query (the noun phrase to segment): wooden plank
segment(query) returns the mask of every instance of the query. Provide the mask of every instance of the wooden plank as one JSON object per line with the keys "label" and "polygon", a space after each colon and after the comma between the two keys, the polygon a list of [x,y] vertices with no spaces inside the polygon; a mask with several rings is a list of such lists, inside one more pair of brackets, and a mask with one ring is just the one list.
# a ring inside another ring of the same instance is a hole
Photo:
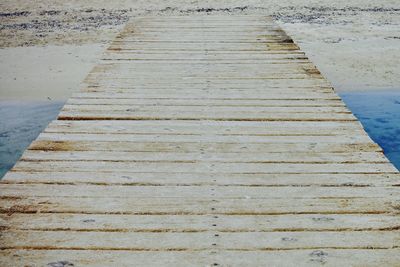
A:
{"label": "wooden plank", "polygon": [[329,106],[342,107],[344,106],[343,102],[338,99],[302,99],[284,100],[280,99],[272,100],[263,100],[255,99],[251,100],[241,99],[231,99],[227,100],[213,99],[142,99],[137,98],[135,99],[126,99],[120,98],[118,99],[94,97],[85,97],[78,96],[70,98],[66,103],[70,104],[105,105],[142,105],[146,106],[150,105],[165,106],[253,106],[257,107],[280,106],[292,107],[307,106],[322,107]]}
{"label": "wooden plank", "polygon": [[[309,214],[394,214],[398,213],[398,200],[392,199],[388,199],[384,194],[379,198],[354,198],[350,197],[340,198],[287,198],[251,199],[245,198],[224,199],[202,198],[178,198],[174,197],[158,198],[136,198],[132,197],[128,198],[111,198],[106,195],[103,197],[89,197],[79,198],[63,197],[54,195],[49,197],[18,197],[12,196],[0,198],[0,213],[10,214],[19,213],[68,213],[91,214],[126,214],[149,215],[204,215],[208,214],[247,215]],[[210,226],[211,231],[214,226]]]}
{"label": "wooden plank", "polygon": [[[183,92],[187,89],[182,89],[178,87],[174,88],[172,86],[168,88],[164,86],[160,87],[134,88],[127,88],[95,87],[89,87],[82,90],[88,92],[102,92],[106,91],[114,93],[120,92],[121,93],[152,93],[167,94],[181,92]],[[312,93],[320,93],[327,94],[332,93],[332,88],[324,88],[318,87],[316,88],[299,88],[295,89],[291,88],[275,88],[278,91],[283,91],[286,93],[302,93],[306,94],[311,92]],[[255,90],[248,88],[228,88],[221,90],[217,88],[213,88],[212,91],[216,92],[218,91],[232,94],[236,92],[248,92],[259,93],[261,90]],[[187,90],[195,93],[210,92],[211,90],[210,88],[206,89],[202,88],[193,88]],[[274,88],[268,88],[272,91]]]}
{"label": "wooden plank", "polygon": [[[156,80],[148,81],[139,77],[136,79],[115,79],[113,80],[93,79],[89,77],[84,81],[91,84],[91,86],[105,86],[130,87],[134,86],[144,88],[151,86],[151,88],[158,87],[164,87],[173,84],[174,86],[178,85],[182,88],[195,86],[197,87],[202,85],[213,84],[221,86],[242,86],[242,84],[252,82],[254,87],[267,89],[273,87],[279,88],[284,87],[330,87],[331,85],[323,79],[288,79],[286,80],[277,78],[275,79],[252,78],[254,79],[244,78],[220,78],[222,79],[214,78],[204,78],[168,79],[167,77],[159,78]],[[289,95],[280,94],[275,96],[260,98],[262,97],[255,98],[257,97],[248,98],[248,100],[304,100],[311,99],[334,100],[341,100],[338,96],[333,95],[329,98],[325,98],[321,97],[317,98],[305,97],[298,95],[289,96]],[[93,96],[83,93],[73,94],[73,97],[92,97],[103,98],[100,93],[96,94],[93,91]],[[227,95],[221,100],[233,100],[238,98],[231,98]],[[107,98],[114,94],[102,94]],[[174,63],[172,62],[167,62],[168,66]],[[204,98],[204,100],[212,99],[214,98]],[[187,99],[196,99],[193,97],[191,98],[184,98]],[[137,64],[139,69],[141,64]],[[244,63],[242,67],[247,67]],[[248,85],[244,87],[248,89]],[[278,98],[279,95],[282,98]]]}
{"label": "wooden plank", "polygon": [[71,172],[43,171],[37,172],[33,171],[27,172],[13,170],[6,175],[1,182],[6,183],[17,183],[60,184],[84,184],[111,185],[115,184],[122,185],[151,185],[155,186],[160,185],[171,185],[184,186],[191,185],[195,186],[208,185],[239,186],[319,186],[323,187],[342,186],[394,186],[399,185],[400,174],[396,173],[395,174],[381,173],[377,174],[335,173],[323,174],[319,173],[311,174],[279,174],[223,174],[203,173],[199,174],[187,173],[170,173],[166,174],[150,173],[140,173],[124,172],[120,171],[111,173],[100,173],[95,171],[77,172]]}
{"label": "wooden plank", "polygon": [[310,249],[296,250],[270,251],[222,251],[218,250],[208,251],[120,251],[95,251],[75,250],[6,250],[0,251],[0,265],[7,267],[14,267],[16,262],[22,266],[36,265],[41,266],[61,264],[73,264],[76,266],[89,266],[94,267],[105,266],[132,266],[132,261],[142,266],[162,266],[169,265],[183,267],[200,265],[203,266],[262,266],[267,262],[273,266],[290,266],[295,262],[297,266],[332,266],[396,266],[400,259],[400,249],[393,249],[376,250],[366,249],[330,249],[314,250]]}
{"label": "wooden plank", "polygon": [[[261,215],[250,215],[246,216],[234,215],[218,215],[216,219],[214,215],[124,215],[102,214],[30,214],[16,213],[11,215],[0,214],[0,227],[14,230],[57,231],[71,231],[138,232],[208,232],[211,224],[216,224],[213,230],[217,232],[263,232],[286,231],[291,232],[314,231],[387,231],[397,228],[400,224],[400,220],[399,216],[387,214],[333,214],[329,215],[319,214]],[[188,228],[186,230],[182,228],[185,224]]]}
{"label": "wooden plank", "polygon": [[[168,60],[191,61],[199,61],[204,60],[213,62],[214,61],[226,61],[226,54],[218,55],[220,54],[191,54],[187,53],[182,55],[183,54],[172,54],[168,53],[160,54],[143,54],[121,53],[105,53],[102,58],[104,60],[146,60],[144,61],[153,60]],[[296,62],[297,60],[300,62],[307,62],[304,55],[298,54],[290,55],[292,54],[252,54],[229,54],[229,61],[239,60],[244,61],[254,61],[258,60],[263,61],[263,63],[275,62],[292,60]],[[293,75],[288,77],[294,77],[304,78],[308,76],[302,75],[296,75],[298,76]]]}
{"label": "wooden plank", "polygon": [[204,173],[208,172],[215,173],[380,173],[384,172],[389,173],[394,173],[398,172],[396,168],[389,163],[376,163],[372,164],[366,163],[240,163],[200,162],[196,163],[174,162],[121,162],[99,161],[48,161],[44,160],[40,161],[25,161],[21,160],[15,165],[14,169],[20,171],[48,171],[52,170],[63,171],[78,171],[82,172],[96,170],[99,172],[112,172],[117,169],[126,172],[147,172],[168,173],[172,172],[187,173]]}
{"label": "wooden plank", "polygon": [[202,198],[210,200],[217,199],[262,199],[281,198],[285,195],[287,199],[307,199],[330,198],[379,198],[385,195],[388,200],[399,200],[399,196],[395,194],[397,189],[394,187],[298,187],[291,186],[285,187],[268,187],[214,186],[145,186],[97,185],[60,185],[48,184],[44,185],[34,184],[27,185],[19,184],[4,184],[0,193],[0,197],[50,197],[54,196],[63,197],[81,198],[86,197],[101,197],[105,196],[117,198],[139,198],[148,199],[149,203],[154,198],[167,198],[171,197],[178,198]]}
{"label": "wooden plank", "polygon": [[[297,73],[310,73],[311,69],[316,75],[319,71],[312,62],[305,63],[279,64],[272,65],[266,62],[265,63],[259,62],[256,65],[248,64],[244,70],[241,65],[229,64],[188,64],[176,64],[173,69],[169,68],[166,64],[155,65],[147,62],[127,62],[113,63],[100,61],[102,62],[94,67],[91,73],[89,73],[89,77],[102,74],[106,76],[124,75],[128,78],[133,76],[128,76],[128,73],[148,75],[150,70],[156,73],[164,71],[168,74],[173,75],[179,74],[192,75],[210,76],[217,72],[219,74],[234,73],[258,74],[257,73],[271,74],[286,73],[284,74]],[[113,53],[150,54],[154,55],[159,54],[185,54],[192,53],[203,54],[197,51],[183,50],[185,51],[167,49],[151,50],[128,50],[121,50],[113,51]],[[219,51],[209,52],[212,54],[226,55],[228,56],[233,53],[244,54],[251,53],[248,51],[235,51],[229,50]],[[300,55],[298,54],[304,55],[304,52],[296,52],[284,53],[282,52],[278,55]],[[254,51],[253,54],[259,54],[262,52]],[[135,68],[135,66],[141,66],[141,68]],[[250,84],[242,84],[251,87]]]}
{"label": "wooden plank", "polygon": [[160,108],[156,106],[150,107],[146,106],[138,107],[133,107],[130,105],[120,105],[116,106],[112,105],[70,105],[68,104],[63,107],[63,111],[74,112],[72,111],[81,112],[88,111],[97,112],[101,111],[110,112],[116,111],[117,112],[160,112],[158,113],[167,112],[175,112],[198,113],[203,113],[207,112],[212,113],[234,113],[232,114],[241,113],[251,114],[258,113],[264,114],[273,113],[336,113],[334,114],[341,113],[350,114],[350,111],[343,107],[293,107],[289,110],[285,107],[179,107],[173,106]]}
{"label": "wooden plank", "polygon": [[[160,47],[151,49],[137,45],[133,46],[128,43],[123,43],[119,42],[109,47],[106,51],[106,53],[121,54],[149,54],[153,55],[160,54],[178,54],[182,55],[189,54],[205,55],[203,54],[228,55],[235,54],[270,55],[305,55],[305,53],[300,50],[296,51],[271,51],[244,49],[235,49],[218,50],[208,49],[205,52],[204,49],[194,48],[192,49],[183,47],[182,49],[176,48],[164,48]],[[297,64],[293,64],[286,66],[282,65],[278,65],[273,68],[267,64],[265,64],[266,70],[273,71],[283,71],[287,73],[294,70],[299,70],[301,66],[309,66],[315,68],[315,66],[311,63]],[[102,66],[113,66],[115,70],[117,68],[125,72],[128,70],[134,70],[134,71],[146,73],[145,71],[132,68],[130,66],[122,69],[120,64],[107,64],[103,62],[95,67],[91,73],[92,74],[97,72]],[[233,70],[239,70],[238,66],[232,65],[225,66],[217,65],[210,65],[209,68],[214,70],[219,70],[227,68]],[[243,69],[244,72],[249,72],[249,70],[264,71],[256,68],[256,66],[249,65],[249,69]],[[173,74],[175,72],[167,68],[163,65],[161,65],[156,68],[165,68],[167,72]],[[193,65],[189,68],[195,70],[199,69],[199,65]],[[182,71],[181,65],[177,65],[177,72]]]}
{"label": "wooden plank", "polygon": [[143,140],[139,142],[116,141],[70,140],[38,140],[33,142],[28,148],[32,150],[57,151],[119,151],[164,152],[196,152],[200,151],[241,152],[254,152],[254,153],[266,151],[275,152],[334,152],[367,151],[382,151],[382,149],[377,145],[368,141],[362,142],[356,142],[356,140],[343,140],[339,144],[340,138],[330,142],[323,142],[297,143],[293,141],[274,143],[270,142],[262,143],[250,143],[222,142],[218,143],[208,142],[198,142],[194,141],[190,142],[175,141],[175,142],[145,141]]}
{"label": "wooden plank", "polygon": [[63,160],[67,161],[98,161],[143,162],[185,162],[189,163],[198,162],[209,162],[262,163],[353,163],[389,163],[383,153],[371,152],[347,153],[292,153],[288,156],[287,153],[207,153],[151,152],[103,152],[100,156],[98,152],[90,151],[81,152],[47,151],[28,150],[22,155],[21,159],[25,161],[39,161],[44,160],[59,161]]}
{"label": "wooden plank", "polygon": [[[214,43],[214,44],[206,46],[208,52],[220,52],[225,51],[236,52],[234,51],[243,52],[257,52],[271,54],[305,54],[300,50],[294,47],[290,46],[291,49],[268,49],[265,43]],[[150,52],[157,51],[173,51],[177,50],[186,51],[200,51],[204,52],[204,46],[200,47],[198,43],[187,43],[183,46],[179,46],[175,43],[162,43],[162,44],[154,42],[142,43],[123,43],[117,42],[111,44],[108,51],[115,51],[115,52],[127,50],[145,50]],[[305,63],[310,63],[308,62],[302,62]]]}
{"label": "wooden plank", "polygon": [[[217,239],[213,233],[163,233],[97,232],[49,231],[17,231],[3,233],[2,240],[9,245],[0,244],[0,249],[74,249],[78,248],[96,250],[122,250],[145,251],[170,250],[174,251],[195,250],[204,250],[211,246],[219,249],[234,250],[269,250],[292,249],[324,249],[328,248],[351,249],[390,249],[397,248],[400,244],[400,231],[387,232],[383,231],[325,232],[274,232],[220,233]],[[320,238],[316,239],[314,234],[318,234]],[[43,245],[43,240],[46,240],[46,245]]]}
{"label": "wooden plank", "polygon": [[367,135],[351,136],[342,136],[340,139],[335,136],[318,135],[310,136],[305,135],[293,137],[293,139],[288,139],[288,136],[282,135],[273,136],[229,135],[214,135],[210,134],[198,135],[187,135],[177,134],[161,135],[138,134],[134,135],[126,134],[96,134],[62,133],[41,133],[37,139],[39,141],[100,141],[107,142],[111,141],[126,142],[157,142],[161,143],[166,142],[191,143],[238,143],[243,145],[255,143],[277,143],[306,143],[310,144],[321,143],[334,143],[338,144],[349,143],[357,143],[370,142],[371,140]]}
{"label": "wooden plank", "polygon": [[124,111],[112,110],[114,111],[100,110],[64,110],[58,115],[58,120],[139,120],[215,120],[220,121],[225,120],[242,121],[240,120],[255,121],[353,121],[357,119],[350,113],[318,113],[314,112],[306,113],[273,113],[254,110],[250,112],[245,113],[238,111],[228,113],[220,112],[214,112],[211,110],[201,112],[191,111],[170,111],[166,110],[162,113],[155,111],[140,111],[140,109],[133,109],[131,108]]}
{"label": "wooden plank", "polygon": [[156,93],[152,94],[142,93],[126,93],[122,92],[118,93],[90,92],[82,92],[78,95],[83,98],[85,97],[108,98],[123,98],[127,99],[131,98],[164,99],[198,99],[196,98],[205,99],[219,99],[224,100],[243,99],[254,100],[261,99],[280,100],[284,99],[288,100],[293,99],[321,99],[334,100],[339,98],[335,95],[331,94],[317,93],[308,93],[305,95],[297,95],[281,93],[274,95],[265,91],[257,97],[250,93],[243,92],[231,95],[227,95],[222,93],[210,92],[198,93],[194,93],[190,95],[183,95],[179,93],[171,94],[160,94],[162,95]]}
{"label": "wooden plank", "polygon": [[359,134],[364,134],[364,131],[358,122],[301,122],[287,121],[277,122],[271,121],[267,122],[261,121],[184,121],[175,120],[163,121],[146,121],[142,120],[130,121],[116,121],[110,120],[106,121],[102,120],[92,121],[80,121],[76,120],[70,121],[62,121],[58,120],[50,123],[44,132],[53,133],[104,133],[127,134],[187,134],[198,135],[202,134],[229,135],[293,135],[318,135]]}

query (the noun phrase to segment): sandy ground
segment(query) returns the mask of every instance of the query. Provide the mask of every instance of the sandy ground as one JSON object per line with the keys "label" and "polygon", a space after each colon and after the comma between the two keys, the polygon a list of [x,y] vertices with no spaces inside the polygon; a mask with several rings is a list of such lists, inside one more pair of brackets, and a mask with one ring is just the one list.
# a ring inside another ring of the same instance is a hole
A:
{"label": "sandy ground", "polygon": [[103,44],[95,43],[90,44],[68,45],[57,46],[55,45],[8,48],[0,49],[0,99],[32,100],[64,100],[69,97],[72,93],[80,88],[80,84],[95,64],[105,48]]}
{"label": "sandy ground", "polygon": [[213,13],[240,14],[261,14],[273,16],[301,47],[316,64],[338,91],[390,89],[400,89],[400,10],[400,2],[396,0],[373,1],[369,0],[345,0],[326,1],[322,0],[262,1],[157,1],[153,0],[141,1],[70,0],[66,1],[52,0],[2,0],[0,4],[0,73],[0,98],[56,99],[65,101],[73,91],[79,89],[79,84],[95,63],[105,45],[109,42],[130,18],[148,14],[161,16],[171,14],[179,15]]}

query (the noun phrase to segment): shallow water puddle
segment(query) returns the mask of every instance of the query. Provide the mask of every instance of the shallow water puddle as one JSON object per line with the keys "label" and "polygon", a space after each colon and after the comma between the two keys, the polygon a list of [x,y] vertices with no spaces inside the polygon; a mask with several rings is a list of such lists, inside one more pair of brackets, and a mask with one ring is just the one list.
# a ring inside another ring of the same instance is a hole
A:
{"label": "shallow water puddle", "polygon": [[56,117],[64,103],[63,102],[47,101],[23,101],[19,102],[13,101],[0,101],[0,178],[15,164],[29,144],[41,133],[51,120],[52,120]]}
{"label": "shallow water puddle", "polygon": [[392,90],[390,91],[347,92],[339,94],[340,95],[348,107],[360,121],[372,139],[384,149],[385,154],[394,165],[400,170],[400,91]]}

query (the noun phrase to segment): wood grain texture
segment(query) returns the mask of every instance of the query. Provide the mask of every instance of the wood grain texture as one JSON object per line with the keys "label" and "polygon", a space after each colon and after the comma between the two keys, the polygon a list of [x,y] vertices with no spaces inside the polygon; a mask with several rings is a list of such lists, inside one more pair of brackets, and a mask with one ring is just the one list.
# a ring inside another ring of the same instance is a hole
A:
{"label": "wood grain texture", "polygon": [[0,266],[178,266],[400,266],[400,174],[384,156],[380,147],[374,143],[318,70],[294,42],[269,17],[209,15],[204,16],[185,16],[143,17],[130,21],[105,52],[100,61],[87,76],[80,91],[70,98],[59,115],[30,146],[12,170],[5,176],[0,185]]}

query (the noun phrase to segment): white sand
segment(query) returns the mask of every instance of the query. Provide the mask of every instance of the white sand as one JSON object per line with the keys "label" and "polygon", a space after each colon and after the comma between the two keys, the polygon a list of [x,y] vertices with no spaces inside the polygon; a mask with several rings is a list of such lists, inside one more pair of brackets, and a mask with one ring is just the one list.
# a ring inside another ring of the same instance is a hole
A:
{"label": "white sand", "polygon": [[[75,90],[79,90],[79,85],[96,61],[105,43],[109,42],[121,28],[128,18],[148,14],[161,16],[171,14],[179,15],[205,13],[209,7],[211,12],[221,12],[235,14],[262,14],[274,16],[285,30],[289,33],[332,83],[338,91],[388,89],[400,89],[400,11],[400,4],[398,0],[373,1],[369,0],[342,0],[328,1],[324,0],[258,1],[230,1],[226,0],[214,1],[158,1],[154,0],[140,1],[117,0],[113,1],[99,0],[95,1],[83,0],[38,0],[34,1],[20,0],[3,0],[0,4],[1,16],[0,46],[7,47],[0,50],[1,63],[0,98],[66,99]],[[25,46],[21,48],[11,48],[16,46]]]}
{"label": "white sand", "polygon": [[78,90],[81,82],[83,81],[87,74],[96,63],[101,54],[104,49],[104,45],[100,44],[88,44],[84,45],[69,45],[57,46],[51,45],[44,47],[26,47],[8,48],[0,49],[0,99],[37,100],[66,100],[73,92]]}
{"label": "white sand", "polygon": [[[352,26],[341,27],[335,26],[319,26],[299,24],[284,24],[283,27],[293,38],[324,75],[333,85],[337,91],[389,90],[396,89],[400,90],[400,39],[387,38],[382,32],[375,34],[368,32],[362,32],[352,33]],[[395,31],[399,31],[400,27],[387,33],[387,36],[395,35]]]}

